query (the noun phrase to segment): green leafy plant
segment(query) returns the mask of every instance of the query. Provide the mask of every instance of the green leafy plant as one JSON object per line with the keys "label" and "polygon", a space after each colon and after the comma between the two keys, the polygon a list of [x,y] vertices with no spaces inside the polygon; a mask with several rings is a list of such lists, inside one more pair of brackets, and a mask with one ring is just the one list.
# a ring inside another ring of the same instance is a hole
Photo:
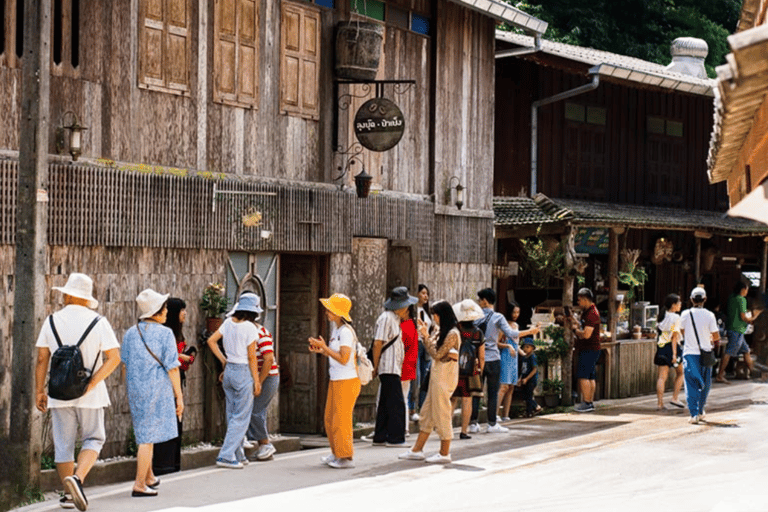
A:
{"label": "green leafy plant", "polygon": [[564,388],[564,382],[559,379],[545,379],[542,381],[543,393],[546,395],[561,395]]}
{"label": "green leafy plant", "polygon": [[555,324],[545,327],[542,331],[545,340],[551,340],[551,343],[544,341],[537,343],[537,348],[536,353],[538,362],[543,365],[548,362],[546,361],[565,358],[570,348],[564,338],[565,332],[564,327]]}
{"label": "green leafy plant", "polygon": [[205,312],[207,317],[212,318],[216,318],[226,312],[229,306],[229,300],[224,294],[225,290],[223,285],[219,283],[210,283],[204,290],[201,298],[200,305],[201,309]]}
{"label": "green leafy plant", "polygon": [[648,275],[644,268],[638,265],[638,259],[640,254],[640,250],[628,250],[626,249],[621,252],[622,260],[622,268],[618,275],[619,282],[628,286],[629,290],[627,294],[627,300],[631,303],[635,296],[635,289],[643,287],[648,278]]}
{"label": "green leafy plant", "polygon": [[533,285],[540,288],[549,288],[551,279],[562,279],[565,275],[565,270],[564,259],[565,257],[562,240],[557,244],[549,243],[544,239],[540,237],[533,237],[520,240],[522,248],[522,262],[523,269],[530,275]]}

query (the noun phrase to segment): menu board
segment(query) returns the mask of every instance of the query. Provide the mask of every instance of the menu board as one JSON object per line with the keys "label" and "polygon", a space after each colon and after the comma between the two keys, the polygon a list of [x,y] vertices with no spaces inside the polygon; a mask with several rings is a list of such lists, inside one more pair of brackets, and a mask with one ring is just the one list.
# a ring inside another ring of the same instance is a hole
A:
{"label": "menu board", "polygon": [[609,229],[605,228],[577,228],[575,238],[575,252],[589,254],[609,254]]}

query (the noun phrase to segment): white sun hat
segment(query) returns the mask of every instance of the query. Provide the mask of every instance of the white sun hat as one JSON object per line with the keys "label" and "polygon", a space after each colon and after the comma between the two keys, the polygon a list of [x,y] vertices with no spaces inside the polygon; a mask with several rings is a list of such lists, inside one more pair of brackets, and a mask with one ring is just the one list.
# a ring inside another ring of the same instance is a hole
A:
{"label": "white sun hat", "polygon": [[64,287],[53,287],[53,289],[61,292],[67,295],[78,298],[87,300],[89,309],[94,309],[98,307],[99,303],[92,295],[93,287],[93,280],[88,276],[81,273],[71,273]]}
{"label": "white sun hat", "polygon": [[473,321],[484,317],[484,313],[478,304],[474,301],[470,299],[466,299],[458,303],[457,303],[452,306],[454,313],[458,321],[461,322]]}
{"label": "white sun hat", "polygon": [[163,304],[167,301],[169,294],[163,295],[149,288],[142,291],[135,299],[139,308],[140,314],[139,318],[142,319],[148,318],[158,313]]}

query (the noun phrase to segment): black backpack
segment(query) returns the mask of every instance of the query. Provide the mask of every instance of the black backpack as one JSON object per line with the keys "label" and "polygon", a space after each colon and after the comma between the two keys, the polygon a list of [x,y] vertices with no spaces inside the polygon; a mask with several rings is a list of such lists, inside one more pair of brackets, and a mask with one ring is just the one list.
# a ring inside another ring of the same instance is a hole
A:
{"label": "black backpack", "polygon": [[51,328],[58,345],[58,347],[51,357],[48,390],[48,395],[52,398],[60,400],[73,400],[79,398],[84,394],[99,358],[100,352],[96,357],[90,371],[84,367],[82,354],[79,348],[93,328],[102,317],[98,316],[93,320],[81,337],[76,345],[63,345],[56,329],[51,315],[49,319]]}
{"label": "black backpack", "polygon": [[462,376],[473,376],[475,368],[475,363],[477,356],[477,350],[473,342],[473,338],[474,330],[467,333],[462,331],[461,334],[462,341],[459,350],[459,357],[458,361],[459,373]]}

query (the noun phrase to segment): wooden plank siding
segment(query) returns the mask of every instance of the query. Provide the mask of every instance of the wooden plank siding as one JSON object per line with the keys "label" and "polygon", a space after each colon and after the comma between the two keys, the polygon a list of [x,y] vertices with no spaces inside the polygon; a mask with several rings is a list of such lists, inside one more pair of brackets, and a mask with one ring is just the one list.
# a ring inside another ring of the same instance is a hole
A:
{"label": "wooden plank siding", "polygon": [[[655,204],[701,210],[723,210],[727,205],[724,186],[709,186],[706,176],[706,160],[711,122],[711,98],[632,87],[603,80],[596,90],[539,108],[538,191],[552,197],[583,199],[622,204]],[[499,63],[496,111],[497,130],[494,195],[517,195],[522,188],[530,192],[530,110],[532,102],[588,83],[586,72],[564,71],[523,59],[508,58]],[[563,187],[565,131],[565,102],[607,109],[605,154],[609,165],[604,196],[596,197],[588,190],[568,193]],[[679,169],[684,187],[680,203],[656,202],[648,190],[647,172],[648,168],[646,121],[648,115],[683,122],[682,146],[686,149]]]}

